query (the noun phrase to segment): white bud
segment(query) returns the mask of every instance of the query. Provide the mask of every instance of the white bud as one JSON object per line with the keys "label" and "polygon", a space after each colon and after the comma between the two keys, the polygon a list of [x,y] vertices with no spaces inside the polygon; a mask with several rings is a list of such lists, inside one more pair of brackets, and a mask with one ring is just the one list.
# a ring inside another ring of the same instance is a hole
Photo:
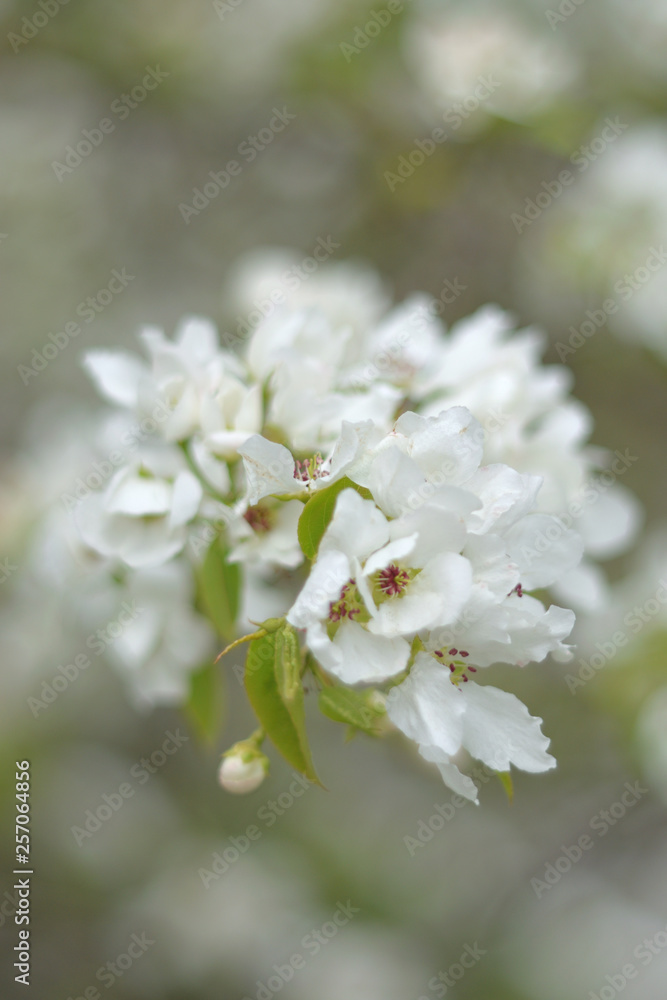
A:
{"label": "white bud", "polygon": [[266,776],[268,762],[264,755],[260,754],[248,760],[243,758],[248,754],[233,753],[223,758],[219,771],[219,782],[226,791],[236,794],[246,794],[252,792],[260,786]]}

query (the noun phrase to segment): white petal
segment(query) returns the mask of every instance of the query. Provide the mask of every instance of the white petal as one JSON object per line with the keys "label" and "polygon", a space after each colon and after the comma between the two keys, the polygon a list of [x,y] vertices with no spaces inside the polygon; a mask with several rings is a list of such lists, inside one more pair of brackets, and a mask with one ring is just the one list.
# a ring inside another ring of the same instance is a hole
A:
{"label": "white petal", "polygon": [[154,327],[145,327],[139,332],[139,337],[151,359],[151,370],[153,378],[158,385],[163,389],[167,386],[190,378],[192,367],[183,351],[178,344],[167,340],[162,330]]}
{"label": "white petal", "polygon": [[243,458],[248,484],[248,499],[251,506],[257,503],[263,498],[272,494],[281,495],[298,493],[302,485],[294,478],[295,466],[294,460],[288,449],[281,445],[267,440],[259,435],[254,435],[238,448],[238,452]]}
{"label": "white petal", "polygon": [[373,332],[369,348],[369,356],[381,357],[385,363],[388,355],[392,364],[391,373],[392,379],[407,375],[427,364],[437,351],[440,339],[444,332],[442,325],[436,314],[435,301],[431,296],[423,293],[415,293],[397,306],[387,315]]}
{"label": "white petal", "polygon": [[463,553],[472,563],[474,586],[495,602],[504,600],[521,580],[518,567],[507,553],[504,539],[496,534],[490,533],[483,535],[469,535]]}
{"label": "white petal", "polygon": [[142,519],[126,518],[124,542],[118,554],[129,566],[137,568],[161,566],[183,549],[186,538],[185,529],[170,530],[166,519],[161,518],[154,521],[146,521]]}
{"label": "white petal", "polygon": [[198,470],[207,482],[211,486],[219,493],[224,495],[230,490],[231,484],[229,472],[227,465],[212,454],[206,444],[197,437],[190,442],[189,449],[192,459]]}
{"label": "white petal", "polygon": [[[396,446],[392,446],[382,449],[373,461],[368,474],[368,486],[378,505],[388,516],[397,517],[407,509],[419,507],[433,490],[426,482],[426,478],[417,465]],[[425,484],[430,492],[424,494]]]}
{"label": "white petal", "polygon": [[[385,568],[395,562],[402,560],[413,552],[419,537],[417,533],[408,536],[399,538],[391,542],[373,554],[366,563],[364,569],[364,575],[369,576],[378,571]],[[413,564],[412,558],[409,563]]]}
{"label": "white petal", "polygon": [[111,402],[121,406],[132,408],[137,406],[139,384],[149,370],[142,360],[126,352],[92,351],[84,355],[83,364],[101,395]]}
{"label": "white petal", "polygon": [[[255,431],[233,430],[220,430],[207,435],[205,440],[207,446],[214,455],[230,460],[234,460],[240,453],[240,449],[255,435]],[[292,486],[296,485],[292,482]]]}
{"label": "white petal", "polygon": [[504,535],[508,554],[519,567],[520,579],[524,589],[531,590],[548,586],[578,565],[583,553],[583,540],[577,532],[565,528],[562,522],[556,518],[546,514],[529,514],[511,527]]}
{"label": "white petal", "polygon": [[351,571],[356,582],[357,588],[367,609],[372,617],[376,616],[377,610],[373,594],[373,589],[369,580],[365,574],[360,561],[355,557],[351,562]]}
{"label": "white petal", "polygon": [[[162,427],[162,432],[165,439],[171,442],[182,441],[191,436],[199,427],[199,396],[195,386],[190,382],[182,382],[175,388],[179,395]],[[169,397],[169,390],[165,389],[165,394]]]}
{"label": "white petal", "polygon": [[334,514],[320,544],[320,553],[334,550],[345,553],[350,560],[357,558],[361,559],[385,545],[389,539],[389,526],[385,517],[372,500],[365,500],[352,487],[342,491],[337,498]]}
{"label": "white petal", "polygon": [[338,666],[331,671],[346,684],[353,684],[361,682],[378,682],[394,676],[404,670],[408,662],[410,654],[410,644],[403,639],[399,638],[390,639],[370,634],[363,626],[358,623],[346,620],[342,623],[333,640],[333,644],[340,655]]}
{"label": "white petal", "polygon": [[437,747],[429,746],[420,746],[419,753],[426,760],[436,764],[445,784],[456,793],[479,805],[478,789],[475,783],[469,776],[462,774],[456,765],[451,761],[450,757]]}
{"label": "white petal", "polygon": [[323,669],[335,676],[339,676],[342,660],[342,654],[329,637],[326,628],[318,621],[308,625],[306,635],[306,646],[315,657]]}
{"label": "white petal", "polygon": [[329,618],[330,603],[339,598],[342,588],[350,580],[350,563],[342,552],[330,551],[321,554],[312,568],[307,581],[287,617],[288,621],[297,628],[305,628],[315,622]]}
{"label": "white petal", "polygon": [[466,532],[462,519],[454,513],[430,502],[417,510],[404,515],[400,518],[391,522],[390,529],[392,538],[397,539],[404,536],[415,537],[416,542],[413,546],[410,563],[413,568],[421,568],[433,557],[434,553],[447,551],[460,552],[465,542]]}
{"label": "white petal", "polygon": [[430,481],[455,485],[460,485],[470,478],[479,466],[483,455],[484,435],[482,427],[465,407],[453,407],[442,412],[436,417],[425,418],[413,413],[404,413],[395,424],[396,433],[407,435],[409,439],[407,454],[414,460]]}
{"label": "white petal", "polygon": [[[596,499],[584,505],[583,511],[575,526],[584,537],[586,552],[596,559],[607,559],[612,558],[626,550],[634,538],[642,522],[643,512],[640,503],[632,493],[623,486],[617,483],[606,490],[601,486],[597,488],[603,491],[596,494]],[[590,489],[596,490],[595,482]]]}
{"label": "white petal", "polygon": [[349,472],[354,467],[364,465],[364,458],[369,452],[371,444],[375,442],[379,433],[372,420],[354,424],[346,420],[342,422],[342,430],[329,461],[330,480],[334,481]]}
{"label": "white petal", "polygon": [[569,647],[563,645],[563,640],[570,634],[576,617],[572,611],[552,605],[547,612],[541,602],[527,595],[520,597],[513,595],[504,600],[503,604],[490,607],[482,607],[480,617],[468,617],[468,606],[461,617],[462,628],[453,629],[451,636],[438,636],[433,640],[442,645],[451,638],[453,644],[470,652],[471,660],[476,666],[485,667],[495,663],[505,663],[522,666],[532,662],[541,662],[549,653],[560,659],[569,657]]}
{"label": "white petal", "polygon": [[453,755],[460,750],[463,733],[463,716],[465,712],[465,702],[459,691],[451,682],[448,669],[436,663],[429,654],[419,653],[408,677],[399,685],[391,689],[387,696],[387,713],[392,722],[409,738],[421,745],[436,747],[446,754]]}
{"label": "white petal", "polygon": [[254,385],[244,392],[243,398],[235,416],[234,425],[237,430],[246,431],[249,433],[257,433],[261,430],[262,424],[262,412],[263,408],[262,393],[262,387],[259,385]]}
{"label": "white petal", "polygon": [[[332,393],[330,399],[334,409],[333,415],[323,423],[323,436],[329,439],[337,434],[342,420],[356,425],[371,421],[387,430],[391,425],[396,411],[403,397],[402,391],[379,381],[364,392],[340,393]],[[356,467],[355,461],[352,468]]]}
{"label": "white petal", "polygon": [[509,771],[511,763],[524,771],[537,772],[548,770],[556,766],[556,761],[547,751],[550,740],[541,733],[542,720],[530,715],[526,706],[513,695],[493,687],[481,687],[473,682],[465,685],[462,692],[467,705],[463,725],[463,744],[470,753],[491,768],[501,772]]}
{"label": "white petal", "polygon": [[213,360],[219,347],[218,332],[212,321],[204,317],[196,316],[190,316],[184,318],[177,328],[175,339],[183,350],[186,357],[196,364],[204,365]]}
{"label": "white petal", "polygon": [[103,495],[98,493],[88,493],[79,503],[75,509],[74,516],[78,529],[85,544],[94,550],[106,556],[111,556],[116,553],[118,541],[114,534],[109,531],[111,519],[105,509],[105,499]]}
{"label": "white petal", "polygon": [[171,528],[186,524],[196,515],[203,496],[203,488],[198,479],[189,470],[184,470],[177,476],[173,486],[170,517],[169,523]]}
{"label": "white petal", "polygon": [[168,483],[161,479],[150,478],[131,473],[116,484],[111,483],[106,498],[106,509],[109,514],[116,513],[139,517],[148,515],[152,516],[165,514],[170,510],[171,502],[171,489]]}
{"label": "white petal", "polygon": [[479,534],[492,530],[496,532],[504,531],[526,514],[533,509],[542,480],[539,476],[523,475],[504,465],[496,464],[480,468],[464,486],[475,494],[481,499],[483,505],[481,510],[473,512],[469,518],[469,530]]}
{"label": "white petal", "polygon": [[113,652],[127,665],[135,669],[140,667],[155,650],[160,640],[164,622],[158,608],[149,606],[144,602],[139,603],[143,608],[142,612],[124,628],[121,634],[113,643]]}
{"label": "white petal", "polygon": [[551,591],[556,599],[578,611],[591,612],[600,612],[609,604],[611,597],[611,589],[604,573],[598,565],[584,561],[574,569],[560,577],[552,586]]}
{"label": "white petal", "polygon": [[[574,611],[553,605],[545,612],[541,603],[526,596],[522,598],[512,596],[506,600],[506,606],[512,611],[508,626],[511,639],[512,663],[522,666],[532,662],[541,662],[549,654],[562,661],[569,658],[568,647],[563,645],[563,641],[570,635],[575,623]],[[539,608],[539,613],[532,610],[535,606]]]}
{"label": "white petal", "polygon": [[409,585],[404,596],[391,598],[380,606],[376,617],[369,624],[369,631],[389,636],[408,635],[424,628],[433,628],[453,623],[460,613],[470,593],[472,581],[472,569],[468,560],[458,554],[446,553],[434,558]]}

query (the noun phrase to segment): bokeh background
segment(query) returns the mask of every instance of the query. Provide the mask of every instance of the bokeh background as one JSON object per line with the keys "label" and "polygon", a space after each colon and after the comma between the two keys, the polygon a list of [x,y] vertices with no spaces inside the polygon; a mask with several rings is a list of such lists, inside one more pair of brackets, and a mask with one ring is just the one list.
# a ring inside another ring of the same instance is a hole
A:
{"label": "bokeh background", "polygon": [[[1,554],[13,568],[0,587],[5,631],[0,708],[2,877],[3,996],[13,995],[13,760],[33,761],[33,995],[66,1000],[93,988],[124,1000],[214,1000],[264,996],[261,987],[298,952],[306,966],[267,989],[290,1000],[414,1000],[448,995],[466,1000],[573,1000],[591,997],[663,1000],[667,986],[667,618],[660,581],[667,578],[667,532],[661,524],[667,482],[664,437],[667,420],[667,268],[645,269],[667,245],[667,9],[661,0],[564,0],[371,3],[346,0],[220,0],[212,2],[1,1],[0,6],[0,302],[3,316]],[[176,710],[138,711],[102,656],[36,719],[27,702],[85,640],[20,580],[37,520],[65,487],[97,401],[79,366],[82,351],[94,345],[132,346],[140,323],[172,327],[186,313],[208,314],[229,332],[254,307],[244,255],[285,247],[298,262],[322,239],[339,244],[326,267],[351,258],[378,270],[389,297],[456,286],[442,306],[447,324],[492,301],[546,331],[546,359],[572,368],[575,394],[594,414],[593,444],[637,455],[623,479],[645,507],[645,524],[631,552],[607,562],[612,588],[581,622],[576,669],[613,635],[633,608],[652,600],[641,626],[588,682],[572,691],[559,664],[496,673],[544,720],[560,768],[542,777],[517,776],[512,805],[497,781],[484,786],[481,806],[456,808],[436,775],[394,737],[343,744],[337,728],[313,717],[312,744],[327,788],[293,797],[293,775],[278,759],[261,790],[242,800],[223,794],[215,781],[219,753],[252,725],[241,689],[230,665],[223,736],[211,748]],[[72,319],[80,303],[107,287],[114,268],[134,277],[42,372],[26,381],[18,370]],[[271,121],[277,109],[293,117],[210,203],[186,220],[181,206]],[[78,846],[70,830],[129,779],[137,793]],[[133,933],[154,942],[119,975],[97,979],[98,970],[126,953]],[[136,766],[159,750],[170,732],[189,736],[141,785]],[[545,874],[584,833],[594,846],[545,884]],[[85,156],[66,155],[107,117],[114,125]],[[122,101],[151,69],[162,81],[132,108]],[[410,172],[410,157],[439,127],[447,137]],[[606,299],[618,307],[588,335],[575,334]],[[330,938],[333,917],[348,900],[358,912]],[[484,80],[497,81],[486,99],[463,103]],[[237,848],[251,824],[261,832],[248,851]],[[627,781],[639,789],[634,805],[620,805]],[[323,945],[307,947],[302,940],[325,925]],[[226,850],[227,870],[202,876]],[[625,964],[638,968],[623,986]],[[557,189],[564,169],[573,180]]]}

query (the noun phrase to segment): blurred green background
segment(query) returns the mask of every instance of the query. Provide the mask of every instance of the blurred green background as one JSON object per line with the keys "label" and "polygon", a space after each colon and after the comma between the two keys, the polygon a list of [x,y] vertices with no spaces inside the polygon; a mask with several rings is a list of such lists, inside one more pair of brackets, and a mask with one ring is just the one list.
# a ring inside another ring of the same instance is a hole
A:
{"label": "blurred green background", "polygon": [[[1,992],[13,995],[13,761],[30,759],[33,773],[33,995],[56,1000],[86,996],[86,988],[127,1000],[211,1000],[262,996],[261,988],[299,952],[304,966],[266,989],[289,1000],[406,1000],[444,996],[504,1000],[572,1000],[591,997],[663,1000],[667,983],[667,948],[658,943],[667,923],[667,617],[662,609],[588,684],[572,693],[558,664],[494,673],[544,720],[560,768],[542,777],[517,776],[511,805],[497,781],[483,786],[481,807],[456,807],[437,777],[396,738],[341,744],[339,729],[313,716],[313,747],[326,786],[296,797],[288,766],[275,759],[271,779],[252,796],[236,799],[221,792],[215,779],[219,754],[253,724],[230,664],[223,738],[206,748],[177,711],[136,712],[114,672],[100,660],[36,719],[26,701],[83,647],[84,637],[62,628],[16,584],[33,524],[51,497],[46,480],[68,458],[50,432],[62,412],[73,411],[82,435],[96,400],[79,364],[82,351],[94,345],[134,346],[136,327],[149,321],[171,329],[185,312],[209,315],[230,332],[249,306],[234,284],[238,257],[265,247],[285,247],[304,258],[321,238],[339,243],[332,260],[361,259],[378,269],[398,300],[415,289],[439,295],[448,280],[466,288],[443,308],[447,324],[492,300],[548,333],[547,362],[558,362],[572,333],[667,237],[667,10],[661,0],[388,4],[319,0],[208,2],[0,1],[0,288],[3,313],[1,555],[18,568],[0,590],[10,637],[3,645],[0,932],[7,964]],[[663,431],[667,423],[667,272],[659,270],[591,337],[564,359],[574,372],[574,391],[594,416],[593,444],[638,455],[624,480],[646,507],[646,530],[635,551],[609,565],[614,591],[604,612],[581,624],[579,659],[587,659],[633,607],[654,595],[667,571],[667,536],[660,524],[667,482]],[[114,268],[134,277],[45,370],[25,382],[19,370],[108,283]],[[129,780],[136,793],[78,846],[70,830]],[[206,207],[185,221],[180,206],[235,157],[243,168]],[[266,127],[277,110],[295,117],[247,162],[238,147]],[[439,126],[447,135],[407,178],[391,178]],[[126,953],[133,934],[154,942],[120,974],[96,975]],[[189,737],[143,781],[141,760],[159,752],[169,732]],[[452,110],[489,73],[500,82],[488,101]],[[164,79],[141,99],[122,102],[151,70]],[[77,164],[84,129],[103,136]],[[626,784],[640,781],[637,803],[620,807]],[[587,832],[594,844],[578,861],[572,847]],[[340,928],[332,920],[347,901],[357,910]],[[620,123],[617,138],[599,140],[608,119]],[[574,176],[561,194],[553,184],[564,169]],[[635,950],[644,939],[654,942],[647,962]],[[250,825],[261,832],[246,852],[244,838]],[[227,870],[212,871],[218,854]]]}

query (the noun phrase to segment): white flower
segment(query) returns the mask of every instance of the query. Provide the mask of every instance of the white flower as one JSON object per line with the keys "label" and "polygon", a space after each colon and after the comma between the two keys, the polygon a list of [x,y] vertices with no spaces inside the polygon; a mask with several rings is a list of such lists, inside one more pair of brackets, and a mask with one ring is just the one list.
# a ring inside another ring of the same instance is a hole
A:
{"label": "white flower", "polygon": [[546,751],[550,741],[540,732],[541,720],[530,716],[527,709],[515,696],[494,687],[479,685],[469,679],[465,666],[454,673],[427,653],[419,653],[408,677],[388,693],[387,710],[389,718],[404,734],[417,743],[424,758],[437,764],[445,783],[456,792],[477,802],[477,788],[472,780],[460,772],[453,759],[463,748],[496,772],[508,772],[511,765],[529,772],[541,772],[553,768],[557,761]]}
{"label": "white flower", "polygon": [[[534,329],[516,331],[511,316],[490,305],[446,330],[438,318],[440,303],[425,295],[416,295],[350,339],[348,326],[337,322],[331,300],[312,285],[308,300],[311,311],[293,315],[278,309],[256,329],[248,351],[258,377],[269,379],[271,422],[283,429],[292,447],[301,453],[327,452],[340,431],[341,421],[355,422],[368,417],[386,432],[392,424],[400,400],[410,399],[423,416],[438,416],[445,407],[464,406],[472,412],[484,429],[482,462],[502,465],[542,479],[536,509],[563,518],[569,523],[568,507],[578,503],[606,459],[604,452],[586,445],[593,421],[585,407],[568,396],[572,377],[564,367],[539,364],[545,337]],[[619,502],[607,504],[604,518],[592,515],[597,525],[604,521],[610,539],[615,538],[616,552],[629,546],[640,522],[636,505],[626,492]],[[578,571],[570,578],[565,570],[559,576],[559,593],[581,606],[590,603]],[[581,532],[591,559],[606,558],[583,522]],[[597,592],[604,586],[603,578],[589,559],[584,571],[598,579]],[[383,396],[377,391],[384,387],[395,395]],[[275,483],[271,489],[284,491],[286,484]],[[323,279],[333,264],[320,268]]]}
{"label": "white flower", "polygon": [[571,647],[563,643],[574,627],[575,616],[572,611],[553,605],[547,610],[541,602],[527,594],[511,593],[499,603],[491,604],[488,593],[484,596],[485,582],[481,576],[474,576],[474,587],[477,591],[464,608],[456,624],[450,628],[438,628],[431,633],[426,643],[427,649],[444,661],[461,653],[476,667],[484,668],[495,663],[505,663],[523,667],[532,662],[541,662],[548,655],[561,662],[571,659]]}
{"label": "white flower", "polygon": [[544,337],[533,329],[514,331],[511,317],[496,307],[488,306],[455,324],[447,334],[444,330],[428,364],[417,375],[411,388],[412,397],[419,400],[419,412],[434,416],[445,406],[466,406],[485,428],[484,459],[488,462],[503,462],[520,471],[541,475],[544,481],[540,503],[541,509],[557,512],[564,508],[565,502],[582,484],[592,459],[581,447],[591,428],[590,414],[579,404],[565,400],[571,381],[570,372],[559,366],[543,367],[539,366],[539,355],[544,346]]}
{"label": "white flower", "polygon": [[[523,473],[540,476],[543,481],[537,499],[537,509],[562,518],[567,525],[574,519],[567,513],[572,506],[580,512],[574,520],[591,559],[606,559],[628,548],[636,534],[641,518],[635,498],[617,484],[610,489],[596,486],[597,469],[606,465],[605,452],[585,446],[592,424],[590,414],[580,403],[567,397],[572,377],[563,366],[540,367],[539,358],[545,338],[533,329],[514,332],[511,316],[490,305],[454,325],[448,333],[441,327],[439,336],[432,337],[434,309],[413,317],[393,339],[406,352],[426,334],[432,346],[428,364],[414,370],[405,394],[417,401],[420,414],[438,416],[444,406],[464,406],[474,413],[483,428],[483,462],[505,464]],[[578,604],[579,575],[574,573],[572,587],[568,587],[566,570],[558,575],[559,595]],[[595,572],[592,562],[586,563],[589,573]]]}
{"label": "white flower", "polygon": [[[463,557],[453,552],[434,549],[428,555],[423,544],[417,551],[418,533],[392,538],[390,523],[372,500],[363,500],[355,490],[349,489],[339,494],[333,519],[320,545],[320,553],[309,578],[287,618],[296,628],[306,628],[306,643],[325,668],[348,683],[385,679],[402,671],[408,663],[410,645],[406,638],[425,628],[454,621],[470,590],[471,576],[469,565]],[[332,639],[328,632],[329,625],[335,633]]]}
{"label": "white flower", "polygon": [[178,452],[169,450],[146,452],[133,463],[119,469],[103,492],[89,494],[76,509],[76,518],[83,541],[95,551],[105,556],[116,557],[131,567],[160,566],[181,551],[187,539],[187,524],[197,515],[203,495],[201,483],[185,466]]}
{"label": "white flower", "polygon": [[[309,274],[301,266],[302,261],[294,250],[283,248],[265,248],[243,255],[232,267],[227,277],[225,301],[232,301],[242,315],[236,318],[246,321],[258,312],[267,316],[283,307],[300,312],[314,308],[326,315],[334,330],[344,332],[343,341],[348,350],[354,352],[359,339],[378,323],[391,304],[388,289],[375,270],[363,261],[330,261]],[[251,362],[255,371],[266,377],[281,357],[286,346],[298,345],[264,336],[258,331],[253,338]],[[342,351],[338,362],[345,363],[345,357]]]}
{"label": "white flower", "polygon": [[[338,437],[342,422],[354,423],[371,419],[386,429],[390,426],[403,395],[400,390],[384,382],[365,383],[361,388],[336,387],[335,370],[331,365],[306,358],[291,364],[280,364],[269,382],[269,403],[267,411],[267,423],[283,432],[297,451],[308,451],[329,447]],[[331,331],[322,337],[333,337]]]}
{"label": "white flower", "polygon": [[267,423],[283,431],[294,448],[303,451],[330,445],[338,436],[343,421],[356,422],[369,419],[389,427],[402,396],[401,391],[386,382],[352,384],[351,374],[355,367],[355,359],[362,360],[366,355],[365,344],[366,334],[355,333],[351,326],[336,327],[323,311],[288,312],[282,309],[258,325],[249,344],[247,355],[248,366],[254,377],[266,382],[268,391]]}
{"label": "white flower", "polygon": [[358,463],[372,441],[380,437],[371,421],[354,426],[348,422],[343,423],[341,434],[329,456],[324,460],[319,453],[305,460],[296,460],[285,446],[256,435],[239,448],[239,453],[243,458],[248,488],[248,501],[253,506],[266,496],[295,497],[312,493],[328,487],[343,477],[352,466]]}
{"label": "white flower", "polygon": [[299,518],[303,510],[303,504],[297,500],[285,502],[264,502],[256,506],[248,507],[242,516],[232,521],[230,525],[230,539],[232,546],[229,557],[230,561],[256,565],[261,564],[279,566],[291,569],[300,565],[305,559],[298,540],[297,530]]}
{"label": "white flower", "polygon": [[381,321],[365,332],[364,338],[360,339],[358,363],[343,375],[345,382],[357,387],[380,381],[389,382],[402,388],[407,396],[411,395],[414,380],[417,375],[431,366],[437,354],[443,331],[434,308],[431,296],[421,293],[415,293],[402,303],[391,310]]}
{"label": "white flower", "polygon": [[161,330],[149,326],[139,334],[150,359],[150,364],[126,352],[91,351],[85,356],[84,364],[101,394],[112,403],[133,410],[139,418],[150,418],[155,422],[162,437],[169,442],[183,441],[199,433],[212,454],[234,458],[237,445],[262,428],[261,386],[244,384],[245,371],[242,364],[232,353],[219,349],[217,330],[210,321],[195,316],[181,322],[173,342],[167,340]]}
{"label": "white flower", "polygon": [[200,405],[199,422],[204,444],[212,454],[227,459],[237,458],[238,449],[250,436],[262,429],[262,392],[260,384],[247,388],[237,377],[226,375],[221,378],[217,388],[203,396]]}
{"label": "white flower", "polygon": [[664,316],[667,308],[667,293],[664,278],[667,238],[667,131],[664,120],[647,120],[629,128],[625,118],[602,120],[591,132],[593,143],[610,135],[608,121],[614,123],[613,139],[603,155],[587,162],[575,184],[568,188],[534,233],[526,234],[531,274],[546,276],[536,290],[547,313],[554,303],[561,307],[564,293],[569,293],[568,310],[581,317],[560,338],[559,352],[564,362],[591,337],[605,336],[597,331],[606,326],[626,341],[645,344],[663,359],[667,356]]}
{"label": "white flower", "polygon": [[564,658],[570,651],[562,643],[574,624],[574,613],[558,608],[545,609],[539,601],[522,594],[522,579],[527,588],[546,586],[579,562],[582,549],[580,538],[547,515],[531,514],[540,481],[503,466],[478,467],[483,444],[479,426],[468,412],[459,407],[432,419],[406,413],[397,422],[395,430],[365,451],[361,461],[348,467],[350,479],[371,490],[374,500],[363,500],[355,489],[341,491],[309,578],[287,618],[295,627],[306,629],[306,643],[325,668],[349,684],[394,676],[407,666],[412,638],[427,631],[437,636],[449,627],[453,636],[465,634],[465,656],[481,667],[500,661],[519,664],[542,659],[551,651]]}
{"label": "white flower", "polygon": [[208,621],[193,609],[194,587],[192,569],[183,561],[177,559],[156,568],[143,568],[129,574],[116,599],[128,597],[137,615],[124,626],[121,633],[108,648],[106,655],[124,679],[134,700],[142,707],[160,704],[179,705],[187,698],[191,672],[203,665],[215,646],[215,634]]}
{"label": "white flower", "polygon": [[[408,25],[405,38],[407,58],[424,90],[438,108],[452,108],[461,102],[478,100],[478,105],[466,117],[457,115],[458,127],[464,124],[464,132],[480,128],[489,113],[517,120],[529,118],[550,105],[570,86],[576,77],[576,66],[571,53],[549,33],[543,36],[526,26],[501,4],[495,3],[470,8],[419,11]],[[491,80],[479,99],[480,85]]]}

